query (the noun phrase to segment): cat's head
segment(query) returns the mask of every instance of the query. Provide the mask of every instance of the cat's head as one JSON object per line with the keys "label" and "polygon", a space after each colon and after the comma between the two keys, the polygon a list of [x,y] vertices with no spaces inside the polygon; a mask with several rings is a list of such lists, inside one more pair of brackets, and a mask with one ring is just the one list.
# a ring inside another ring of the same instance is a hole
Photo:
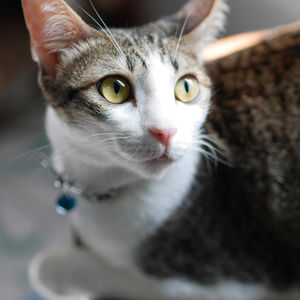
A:
{"label": "cat's head", "polygon": [[201,57],[201,48],[214,38],[219,29],[223,27],[224,11],[224,3],[220,0],[198,0],[190,1],[176,14],[138,28],[109,30],[96,15],[95,20],[102,29],[97,30],[84,23],[78,15],[62,0],[22,0],[25,18],[30,34],[33,58],[40,65],[39,82],[49,106],[47,127],[50,139],[62,162],[69,155],[78,155],[78,160],[85,158],[87,164],[109,163],[136,171],[143,177],[150,177],[161,173],[175,161],[181,158],[188,149],[197,147],[197,136],[209,110],[210,96],[210,81],[203,69]]}

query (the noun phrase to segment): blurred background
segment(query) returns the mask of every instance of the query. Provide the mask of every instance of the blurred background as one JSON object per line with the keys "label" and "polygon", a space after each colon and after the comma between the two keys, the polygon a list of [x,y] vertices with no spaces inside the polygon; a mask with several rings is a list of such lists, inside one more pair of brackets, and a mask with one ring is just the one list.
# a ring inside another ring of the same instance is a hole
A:
{"label": "blurred background", "polygon": [[[53,186],[54,177],[47,171],[39,166],[39,153],[51,154],[51,150],[44,132],[44,113],[46,105],[36,84],[37,66],[32,62],[30,54],[28,34],[24,23],[20,0],[11,0],[5,2],[0,11],[0,299],[11,300],[43,300],[30,287],[27,277],[27,267],[34,254],[43,249],[60,244],[65,245],[70,243],[70,230],[67,218],[57,215],[54,208],[54,202],[57,192]],[[229,0],[230,10],[225,35],[271,27],[295,21],[300,19],[300,0]],[[109,26],[135,26],[174,12],[186,1],[182,0],[94,0],[97,9]],[[77,0],[87,11],[92,12],[88,0]],[[84,15],[87,22],[92,23]]]}

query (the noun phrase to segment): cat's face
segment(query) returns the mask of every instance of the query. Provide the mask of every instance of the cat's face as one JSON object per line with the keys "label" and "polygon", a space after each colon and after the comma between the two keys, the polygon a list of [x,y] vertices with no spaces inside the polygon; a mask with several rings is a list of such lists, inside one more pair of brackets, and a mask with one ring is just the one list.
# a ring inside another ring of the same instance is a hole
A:
{"label": "cat's face", "polygon": [[[183,37],[179,39],[180,26],[184,26],[181,18],[160,21],[141,28],[111,31],[113,36],[92,30],[85,38],[81,38],[67,47],[62,46],[57,55],[50,58],[51,62],[46,61],[40,74],[40,83],[45,96],[54,109],[56,116],[64,124],[57,133],[56,118],[49,119],[47,124],[50,137],[55,145],[56,134],[65,137],[65,142],[75,147],[80,145],[80,155],[85,156],[89,163],[103,165],[103,160],[114,166],[120,166],[134,171],[145,178],[159,175],[174,162],[180,159],[187,150],[197,146],[197,136],[208,112],[210,99],[210,82],[203,70],[199,56],[199,48]],[[47,1],[47,8],[51,13],[48,24],[51,28],[51,17],[57,21],[57,16],[53,14],[51,3],[61,4],[61,1]],[[44,54],[39,54],[40,49],[34,49],[40,61]],[[49,32],[52,49],[53,47],[53,32]],[[55,60],[55,71],[52,67]],[[212,6],[214,1],[208,1]],[[185,27],[191,26],[186,22]]]}
{"label": "cat's face", "polygon": [[[105,153],[109,160],[115,159],[113,163],[123,165],[128,168],[132,167],[146,176],[161,172],[173,162],[181,158],[187,149],[194,147],[199,129],[203,123],[208,112],[210,95],[209,82],[194,54],[183,48],[178,51],[175,62],[172,62],[176,40],[162,39],[160,48],[156,42],[159,36],[155,32],[151,35],[154,43],[147,41],[142,35],[135,42],[129,30],[117,41],[128,59],[126,63],[115,49],[111,48],[110,41],[102,37],[92,39],[79,45],[73,52],[67,51],[62,58],[62,63],[55,82],[50,90],[59,91],[57,98],[66,100],[63,105],[55,109],[66,124],[67,135],[74,138],[73,144],[80,143],[84,146],[86,155],[97,162],[97,158]],[[182,91],[181,100],[175,95]],[[111,88],[115,95],[109,95]],[[121,82],[126,87],[118,87]]]}

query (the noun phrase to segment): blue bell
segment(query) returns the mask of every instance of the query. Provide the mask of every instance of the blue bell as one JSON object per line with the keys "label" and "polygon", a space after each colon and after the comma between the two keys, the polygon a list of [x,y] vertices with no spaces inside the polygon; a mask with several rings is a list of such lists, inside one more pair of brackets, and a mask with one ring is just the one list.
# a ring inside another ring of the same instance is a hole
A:
{"label": "blue bell", "polygon": [[67,214],[75,208],[76,204],[76,198],[75,198],[72,196],[65,194],[63,194],[58,197],[56,205],[56,212],[61,215],[65,215]]}

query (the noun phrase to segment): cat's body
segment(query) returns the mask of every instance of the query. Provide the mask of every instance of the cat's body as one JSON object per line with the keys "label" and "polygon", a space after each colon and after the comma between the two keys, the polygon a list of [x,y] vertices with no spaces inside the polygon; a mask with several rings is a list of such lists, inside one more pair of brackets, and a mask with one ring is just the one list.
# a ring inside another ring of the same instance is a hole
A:
{"label": "cat's body", "polygon": [[[200,147],[207,146],[207,141],[201,129],[209,111],[211,93],[210,80],[204,72],[201,49],[215,34],[222,25],[224,5],[221,1],[194,0],[175,16],[136,29],[112,31],[110,38],[102,31],[97,31],[87,26],[60,0],[47,1],[23,0],[23,7],[31,38],[33,56],[41,66],[39,82],[50,105],[47,109],[47,132],[53,148],[53,163],[56,171],[96,195],[115,190],[113,198],[95,202],[80,199],[78,206],[70,216],[80,248],[52,250],[38,256],[30,268],[32,282],[40,292],[51,299],[90,299],[108,297],[136,299],[254,300],[277,299],[295,300],[299,298],[300,271],[299,246],[273,218],[267,214],[266,203],[251,201],[242,172],[235,166],[240,163],[232,134],[226,135],[218,126],[218,114],[214,114],[207,125],[208,131],[221,136],[234,156],[233,167],[221,166],[216,171],[208,172]],[[117,96],[128,80],[131,90],[124,101],[114,102],[117,98],[110,98],[112,89]],[[107,93],[104,83],[113,76],[114,84]],[[255,180],[249,189],[260,193],[259,180]],[[195,90],[195,97],[188,96]],[[211,74],[217,71],[210,67]],[[244,147],[252,145],[245,142]]]}

